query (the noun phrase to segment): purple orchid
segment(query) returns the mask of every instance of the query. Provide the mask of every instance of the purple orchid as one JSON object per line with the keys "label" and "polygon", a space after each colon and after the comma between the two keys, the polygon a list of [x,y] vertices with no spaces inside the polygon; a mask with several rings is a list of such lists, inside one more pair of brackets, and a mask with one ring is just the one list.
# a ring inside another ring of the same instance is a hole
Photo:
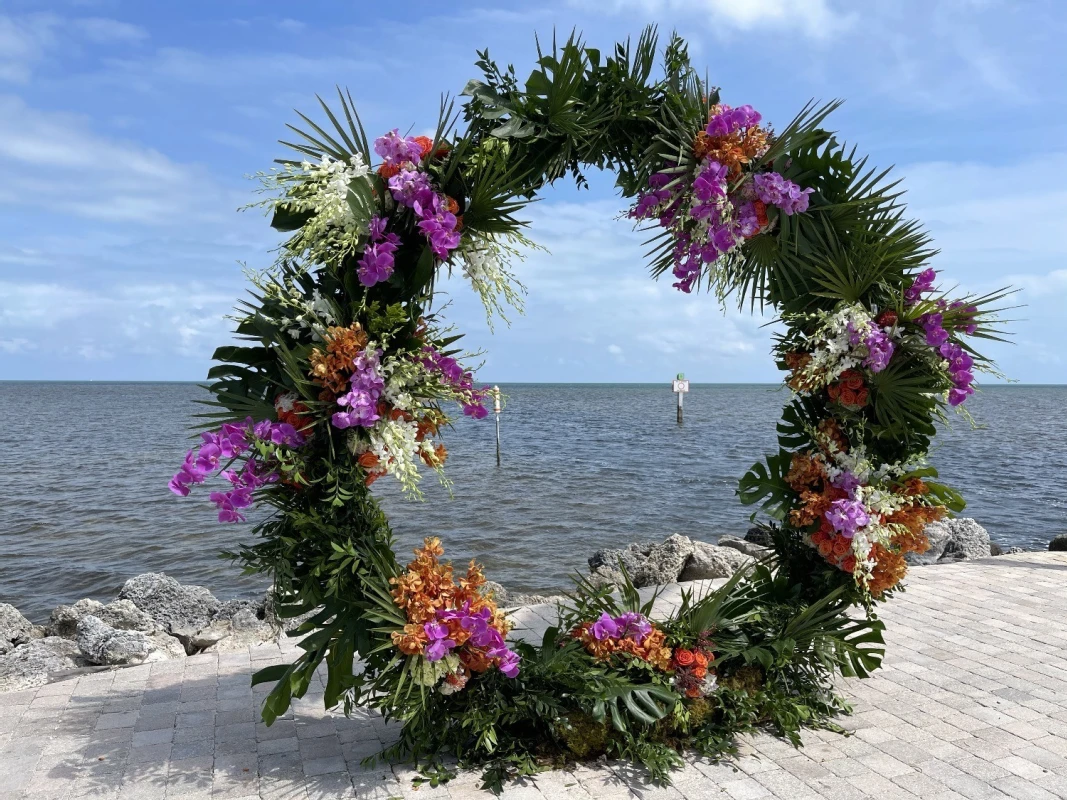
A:
{"label": "purple orchid", "polygon": [[850,497],[854,498],[854,493],[856,489],[863,485],[859,478],[852,473],[846,470],[831,480],[832,485],[848,493]]}
{"label": "purple orchid", "polygon": [[909,305],[915,305],[922,299],[922,295],[933,290],[933,286],[937,274],[934,269],[928,268],[915,277],[911,285],[905,292],[905,299]]}
{"label": "purple orchid", "polygon": [[886,368],[895,351],[895,344],[884,332],[874,325],[864,340],[869,353],[864,363],[873,373],[881,372]]}
{"label": "purple orchid", "polygon": [[598,620],[593,624],[592,629],[593,636],[598,640],[603,640],[609,638],[615,638],[619,636],[619,627],[617,622],[605,611]]}
{"label": "purple orchid", "polygon": [[756,193],[760,200],[767,204],[776,206],[787,216],[800,212],[804,212],[808,209],[809,201],[809,195],[815,191],[811,188],[801,190],[799,186],[774,171],[755,175],[753,182]]}
{"label": "purple orchid", "polygon": [[394,129],[384,135],[377,138],[374,142],[374,151],[382,158],[384,163],[392,165],[407,162],[418,163],[421,159],[422,147],[413,137],[400,137],[398,129]]}
{"label": "purple orchid", "polygon": [[863,504],[859,501],[851,499],[834,500],[830,508],[824,515],[826,520],[846,539],[852,539],[858,529],[870,524],[870,518]]}

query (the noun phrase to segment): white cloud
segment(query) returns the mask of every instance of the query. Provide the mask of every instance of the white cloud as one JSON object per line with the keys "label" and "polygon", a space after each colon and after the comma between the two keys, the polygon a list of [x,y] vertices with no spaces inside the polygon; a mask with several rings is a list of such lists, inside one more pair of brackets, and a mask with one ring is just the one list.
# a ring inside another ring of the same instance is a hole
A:
{"label": "white cloud", "polygon": [[135,142],[116,140],[96,134],[85,119],[77,115],[33,109],[18,97],[0,95],[0,166],[7,176],[0,186],[0,204],[41,206],[54,213],[67,213],[90,219],[157,224],[217,219],[222,212],[229,214],[250,196],[221,189],[210,174],[197,166],[177,164],[157,151]]}
{"label": "white cloud", "polygon": [[12,339],[0,339],[0,352],[10,355],[26,353],[34,349],[34,345],[29,339],[21,338],[14,338]]}
{"label": "white cloud", "polygon": [[294,85],[303,81],[299,101],[306,104],[309,94],[305,81],[326,79],[337,82],[339,76],[348,81],[357,81],[362,76],[381,72],[384,68],[382,63],[374,60],[331,55],[307,56],[294,53],[265,51],[253,52],[227,52],[221,55],[211,55],[183,48],[166,47],[158,49],[149,59],[113,59],[109,62],[110,72],[100,76],[101,80],[147,92],[155,91],[160,81],[208,87],[246,90],[252,86],[271,86],[271,101],[276,101],[279,76],[284,76],[283,84]]}
{"label": "white cloud", "polygon": [[1067,242],[1051,211],[1067,206],[1067,189],[1047,178],[1067,169],[1067,153],[1050,152],[1034,158],[993,165],[975,162],[925,162],[902,168],[910,214],[922,220],[933,234],[945,260],[961,263],[973,276],[976,266],[983,271],[982,278],[1024,271],[1020,268],[1039,259],[1067,259]]}
{"label": "white cloud", "polygon": [[123,355],[136,356],[198,358],[206,362],[214,347],[231,339],[231,322],[226,318],[234,304],[237,290],[235,286],[210,286],[201,282],[120,284],[92,290],[68,284],[4,281],[0,285],[0,332],[12,332],[13,336],[0,339],[0,350],[10,355],[34,349],[48,355],[71,356],[89,360],[107,360]]}
{"label": "white cloud", "polygon": [[30,79],[33,68],[43,56],[44,52],[54,41],[53,31],[59,19],[49,14],[37,14],[19,18],[0,14],[0,80],[23,83]]}
{"label": "white cloud", "polygon": [[527,261],[515,265],[518,275],[529,288],[529,316],[516,318],[511,329],[498,327],[495,335],[488,335],[466,283],[455,277],[444,284],[454,302],[446,317],[468,333],[468,346],[485,349],[488,363],[483,373],[495,380],[514,379],[594,381],[627,380],[659,380],[684,370],[696,380],[775,380],[777,371],[769,355],[770,332],[760,327],[765,320],[730,310],[725,313],[712,293],[685,295],[672,288],[670,275],[652,280],[643,257],[646,233],[633,231],[628,222],[618,220],[620,200],[581,202],[558,201],[535,204],[528,209],[531,224],[528,235],[549,251],[530,253]]}
{"label": "white cloud", "polygon": [[0,15],[0,82],[25,83],[30,80],[36,67],[50,55],[64,45],[78,46],[82,44],[109,45],[138,43],[148,39],[148,34],[144,29],[128,23],[102,17],[66,18],[50,13],[38,13],[20,16]]}
{"label": "white cloud", "polygon": [[[652,17],[657,17],[665,12],[676,12],[689,18],[702,21],[712,30],[724,26],[746,32],[760,27],[781,28],[794,27],[811,39],[830,39],[852,26],[854,15],[833,8],[827,0],[610,0],[596,3],[596,7],[602,10],[606,7],[619,14],[640,10]],[[580,5],[593,5],[585,0],[575,0]]]}
{"label": "white cloud", "polygon": [[93,17],[73,20],[70,24],[72,28],[88,41],[98,44],[131,43],[143,42],[149,38],[148,32],[138,26],[107,18]]}
{"label": "white cloud", "polygon": [[280,30],[287,33],[300,34],[307,28],[306,23],[301,21],[289,18],[285,18],[276,22],[276,27]]}

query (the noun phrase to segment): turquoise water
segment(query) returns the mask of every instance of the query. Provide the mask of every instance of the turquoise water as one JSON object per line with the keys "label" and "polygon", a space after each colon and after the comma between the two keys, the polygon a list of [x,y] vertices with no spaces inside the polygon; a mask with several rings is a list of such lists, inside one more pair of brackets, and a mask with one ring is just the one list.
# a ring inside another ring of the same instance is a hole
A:
{"label": "turquoise water", "polygon": [[[788,395],[776,387],[759,385],[693,385],[685,403],[686,423],[679,429],[669,385],[513,385],[502,385],[509,398],[502,420],[503,466],[496,468],[493,420],[460,419],[445,433],[452,498],[427,475],[425,504],[403,500],[389,477],[375,483],[404,552],[428,535],[442,536],[451,558],[483,560],[491,578],[523,591],[561,589],[595,549],[680,533],[711,542],[721,534],[743,534],[750,512],[733,497],[736,480],[753,462],[776,446],[774,426]],[[219,525],[206,495],[175,498],[165,487],[190,444],[190,429],[202,390],[192,384],[0,383],[0,406],[7,411],[0,465],[7,486],[0,514],[0,602],[12,603],[39,622],[56,605],[83,597],[111,598],[127,577],[146,571],[166,571],[184,582],[203,583],[222,597],[260,594],[265,582],[214,556],[248,537],[250,527]],[[990,387],[968,404],[985,429],[973,430],[960,418],[941,439],[932,460],[971,503],[969,510],[1001,544],[1043,549],[1054,534],[1067,531],[1067,387]]]}

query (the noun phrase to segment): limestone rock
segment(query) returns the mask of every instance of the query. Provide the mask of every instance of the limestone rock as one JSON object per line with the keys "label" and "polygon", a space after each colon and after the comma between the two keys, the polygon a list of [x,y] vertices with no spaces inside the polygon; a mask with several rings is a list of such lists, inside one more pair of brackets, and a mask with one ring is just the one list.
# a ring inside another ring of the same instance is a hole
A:
{"label": "limestone rock", "polygon": [[950,536],[943,553],[942,560],[964,560],[986,558],[990,553],[990,538],[988,532],[973,519],[967,518],[943,520],[933,524],[946,526],[949,530]]}
{"label": "limestone rock", "polygon": [[206,588],[194,585],[182,585],[176,580],[162,573],[146,573],[126,581],[120,593],[120,599],[129,600],[139,609],[147,614],[164,630],[170,632],[177,628],[194,631],[210,625],[221,604]]}
{"label": "limestone rock", "polygon": [[487,595],[491,592],[494,600],[498,606],[504,606],[509,604],[509,595],[505,587],[497,582],[488,580],[482,585],[481,592],[483,596]]}
{"label": "limestone rock", "polygon": [[1003,554],[1010,555],[1026,552],[1023,547],[1013,546],[1007,549]]}
{"label": "limestone rock", "polygon": [[769,547],[757,544],[746,539],[742,539],[727,535],[720,537],[715,544],[720,547],[728,547],[736,550],[755,559],[761,559],[773,553],[773,550]]}
{"label": "limestone rock", "polygon": [[1059,534],[1050,541],[1048,548],[1051,551],[1067,551],[1067,534]]}
{"label": "limestone rock", "polygon": [[752,562],[754,558],[730,547],[722,547],[701,542],[695,542],[695,549],[682,570],[680,577],[680,581],[687,581],[720,578],[729,578],[739,569]]}
{"label": "limestone rock", "polygon": [[773,542],[770,531],[766,527],[755,525],[748,529],[743,540],[765,547],[770,548],[773,546]]}
{"label": "limestone rock", "polygon": [[75,639],[79,621],[89,613],[114,629],[139,631],[149,635],[159,629],[153,618],[129,600],[123,599],[114,601],[106,605],[92,599],[82,599],[72,605],[61,605],[52,612],[46,631],[49,635]]}
{"label": "limestone rock", "polygon": [[593,569],[587,578],[588,582],[595,588],[610,587],[621,587],[624,583],[624,578],[623,574],[620,570],[604,565],[600,565]]}
{"label": "limestone rock", "polygon": [[0,655],[0,691],[15,691],[37,687],[48,683],[50,674],[84,667],[86,663],[80,654],[76,644],[68,640],[57,637],[47,637],[31,640],[26,644],[16,647],[5,655]]}
{"label": "limestone rock", "polygon": [[116,629],[92,614],[85,614],[77,624],[76,643],[83,657],[91,663],[102,665],[134,665],[166,658],[165,654],[159,653],[156,646],[144,632]]}
{"label": "limestone rock", "polygon": [[926,565],[935,564],[944,555],[946,546],[951,538],[952,532],[951,528],[946,524],[947,520],[943,520],[928,523],[923,531],[930,543],[930,547],[924,554],[919,554],[910,552],[905,554],[906,561],[912,565]]}
{"label": "limestone rock", "polygon": [[508,604],[513,607],[522,606],[553,604],[558,605],[565,601],[565,597],[561,595],[519,594],[508,595]]}
{"label": "limestone rock", "polygon": [[992,556],[999,556],[1004,554],[1004,550],[999,544],[995,542],[991,542],[989,548],[989,554]]}
{"label": "limestone rock", "polygon": [[0,603],[0,655],[10,652],[18,645],[26,644],[35,639],[41,638],[41,631],[35,626],[14,607],[5,603]]}
{"label": "limestone rock", "polygon": [[654,542],[647,542],[643,543],[634,543],[623,549],[606,548],[598,550],[588,559],[590,570],[595,573],[604,567],[621,575],[620,564],[633,577],[646,560],[651,549],[658,544]]}
{"label": "limestone rock", "polygon": [[219,641],[216,649],[223,651],[233,651],[243,649],[249,646],[275,640],[281,631],[272,619],[268,619],[265,601],[233,600],[222,603],[212,623],[228,623],[230,627],[230,634]]}
{"label": "limestone rock", "polygon": [[626,549],[600,549],[589,560],[591,572],[589,579],[592,584],[598,587],[607,585],[620,586],[624,583],[623,568],[637,588],[675,582],[693,550],[694,543],[687,537],[675,533],[661,543],[650,542],[630,544]]}
{"label": "limestone rock", "polygon": [[655,545],[649,550],[646,560],[633,575],[635,586],[642,587],[676,582],[690,557],[694,553],[695,543],[687,537],[674,533],[661,544]]}
{"label": "limestone rock", "polygon": [[185,651],[188,655],[193,655],[217,644],[224,639],[232,635],[233,627],[228,620],[216,620],[202,626],[170,627],[170,634],[176,638],[184,645]]}
{"label": "limestone rock", "polygon": [[147,635],[148,639],[155,647],[159,658],[174,659],[186,658],[187,654],[184,645],[175,637],[169,634],[159,631]]}

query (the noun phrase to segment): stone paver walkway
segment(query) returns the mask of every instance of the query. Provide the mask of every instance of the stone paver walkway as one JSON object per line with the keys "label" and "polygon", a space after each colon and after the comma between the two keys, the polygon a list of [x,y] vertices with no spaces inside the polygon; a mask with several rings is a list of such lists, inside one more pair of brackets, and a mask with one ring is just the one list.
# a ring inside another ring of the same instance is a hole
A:
{"label": "stone paver walkway", "polygon": [[[745,740],[737,760],[716,764],[692,757],[669,788],[647,786],[637,772],[615,763],[551,773],[508,789],[503,797],[515,800],[566,798],[713,798],[725,800],[856,798],[944,800],[1013,798],[1024,800],[1067,798],[1067,554],[1026,554],[914,570],[907,590],[884,609],[889,649],[884,668],[873,679],[846,683],[857,713],[843,722],[855,735],[811,732],[802,750],[763,734]],[[363,769],[359,762],[393,738],[397,730],[370,713],[350,719],[323,710],[320,690],[295,703],[293,711],[269,729],[256,720],[265,687],[249,688],[249,673],[286,655],[276,646],[262,646],[241,654],[213,654],[82,676],[29,691],[0,695],[0,800],[85,798],[251,798],[298,800],[334,798],[490,798],[477,788],[477,775],[465,774],[443,788],[411,787],[412,770],[404,766]],[[520,611],[525,629],[538,628],[538,609]]]}

